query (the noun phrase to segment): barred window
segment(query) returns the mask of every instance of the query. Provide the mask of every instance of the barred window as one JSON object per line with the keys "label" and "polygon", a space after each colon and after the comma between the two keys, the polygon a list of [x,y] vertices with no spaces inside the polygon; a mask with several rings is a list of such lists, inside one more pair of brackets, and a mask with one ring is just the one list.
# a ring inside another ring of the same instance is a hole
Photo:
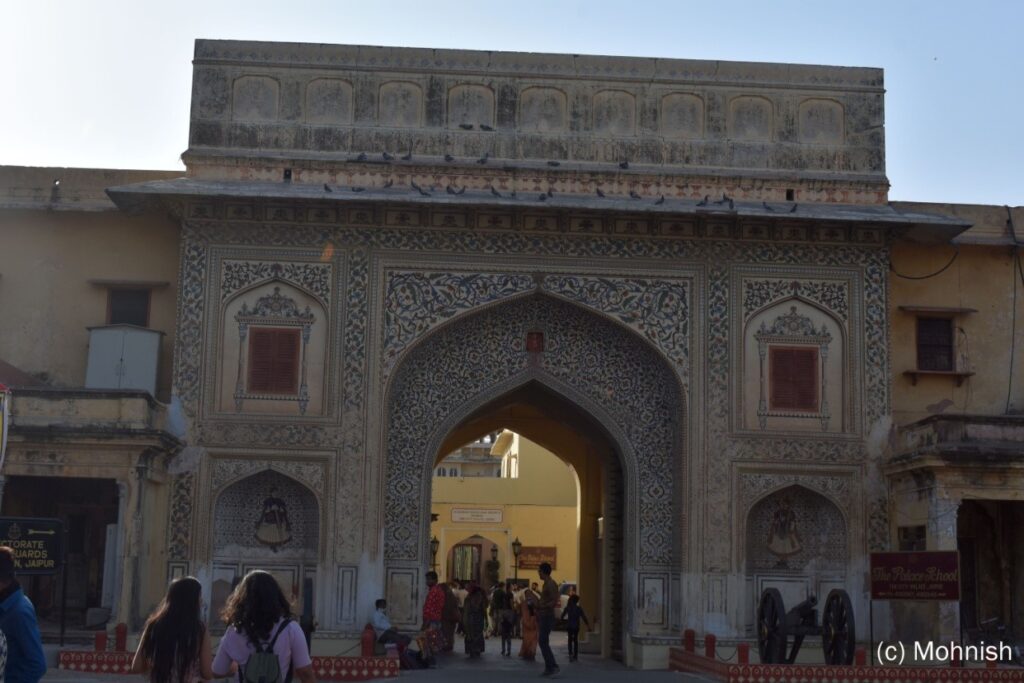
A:
{"label": "barred window", "polygon": [[790,411],[815,412],[819,410],[818,348],[771,347],[769,356],[770,378],[770,411]]}
{"label": "barred window", "polygon": [[298,390],[300,339],[300,329],[253,328],[250,332],[249,357],[249,391],[253,393],[296,394]]}
{"label": "barred window", "polygon": [[919,370],[936,371],[954,371],[953,358],[953,322],[951,318],[918,317],[917,322],[917,366]]}

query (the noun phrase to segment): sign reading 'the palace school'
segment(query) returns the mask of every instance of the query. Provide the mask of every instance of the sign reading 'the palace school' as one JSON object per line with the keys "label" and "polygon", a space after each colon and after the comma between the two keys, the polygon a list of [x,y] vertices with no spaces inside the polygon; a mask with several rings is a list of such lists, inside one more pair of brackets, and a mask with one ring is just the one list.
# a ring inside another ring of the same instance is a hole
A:
{"label": "sign reading 'the palace school'", "polygon": [[15,573],[22,575],[39,575],[56,573],[61,569],[63,562],[63,550],[64,532],[63,523],[56,519],[9,517],[0,517],[0,544],[14,549]]}
{"label": "sign reading 'the palace school'", "polygon": [[888,552],[872,553],[870,559],[871,600],[960,600],[959,556],[957,551],[936,551],[932,552]]}
{"label": "sign reading 'the palace school'", "polygon": [[518,559],[518,569],[537,569],[541,563],[546,562],[550,564],[553,570],[557,568],[557,547],[522,546]]}

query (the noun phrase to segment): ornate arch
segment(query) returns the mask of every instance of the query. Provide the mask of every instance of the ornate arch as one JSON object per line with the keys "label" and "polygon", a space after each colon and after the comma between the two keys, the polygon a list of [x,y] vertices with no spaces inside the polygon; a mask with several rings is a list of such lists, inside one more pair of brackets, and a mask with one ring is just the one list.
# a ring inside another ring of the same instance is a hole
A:
{"label": "ornate arch", "polygon": [[[425,565],[428,521],[426,500],[433,457],[445,434],[475,409],[527,382],[538,381],[584,410],[605,428],[620,452],[627,485],[625,510],[636,521],[627,520],[627,563],[633,568],[668,569],[679,564],[672,531],[683,521],[674,487],[683,486],[677,474],[684,459],[681,431],[683,396],[677,374],[652,345],[640,336],[579,306],[542,294],[519,298],[460,318],[426,335],[404,356],[387,390],[386,447],[383,500],[385,564]],[[544,352],[532,353],[526,350],[526,333],[536,331],[544,334]]]}

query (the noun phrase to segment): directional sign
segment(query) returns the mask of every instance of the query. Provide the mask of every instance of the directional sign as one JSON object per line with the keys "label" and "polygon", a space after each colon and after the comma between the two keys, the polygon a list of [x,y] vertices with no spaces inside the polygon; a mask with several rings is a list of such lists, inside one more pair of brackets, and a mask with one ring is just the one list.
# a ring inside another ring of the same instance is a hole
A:
{"label": "directional sign", "polygon": [[41,518],[0,517],[0,545],[11,547],[14,553],[16,575],[41,575],[58,573],[64,562],[63,550],[64,528],[61,520]]}

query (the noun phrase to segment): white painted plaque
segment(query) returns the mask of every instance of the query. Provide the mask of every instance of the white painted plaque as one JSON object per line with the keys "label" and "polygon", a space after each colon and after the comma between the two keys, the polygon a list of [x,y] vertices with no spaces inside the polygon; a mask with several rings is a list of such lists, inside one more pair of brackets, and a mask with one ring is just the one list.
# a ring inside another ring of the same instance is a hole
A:
{"label": "white painted plaque", "polygon": [[493,523],[501,523],[503,515],[502,509],[453,508],[451,511],[451,518],[453,522],[473,522],[478,523],[482,522]]}

